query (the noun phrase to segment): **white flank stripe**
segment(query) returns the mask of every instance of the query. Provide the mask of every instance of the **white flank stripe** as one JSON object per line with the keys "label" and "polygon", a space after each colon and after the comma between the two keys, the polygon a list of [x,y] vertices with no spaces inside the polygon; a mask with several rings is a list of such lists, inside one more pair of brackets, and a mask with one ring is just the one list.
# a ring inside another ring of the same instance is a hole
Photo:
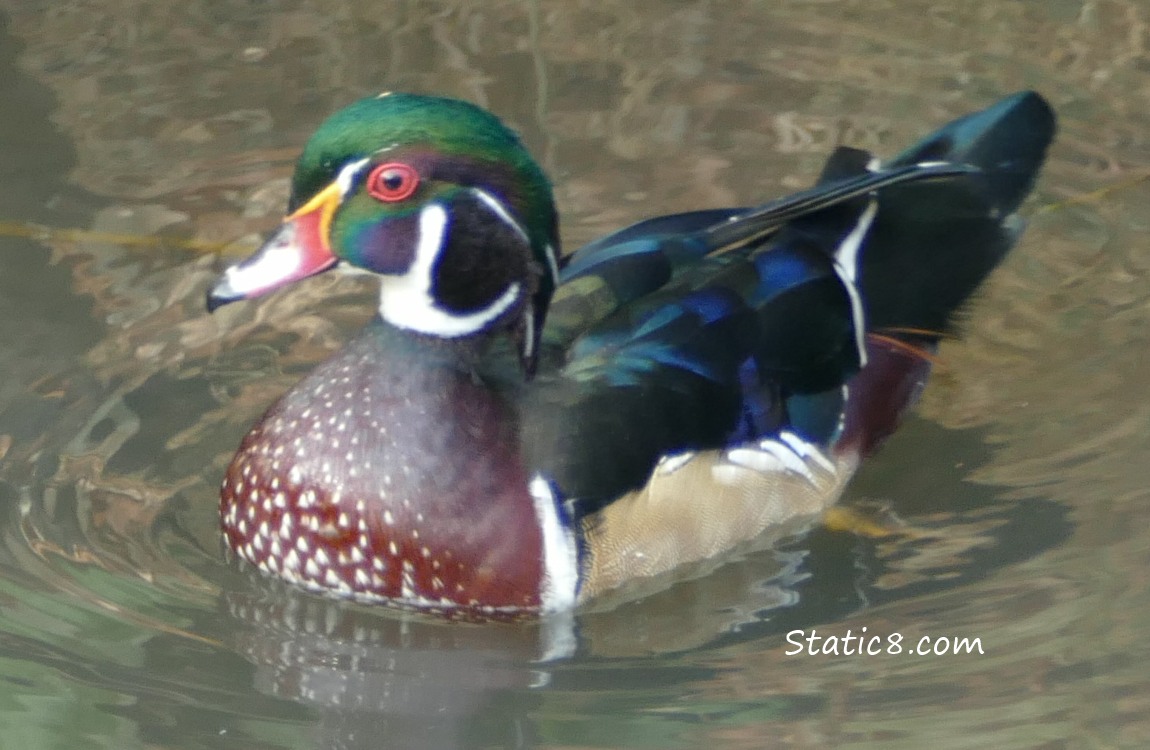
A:
{"label": "white flank stripe", "polygon": [[[541,618],[540,640],[541,652],[538,662],[545,663],[570,658],[576,654],[578,643],[575,627],[575,614],[572,608]],[[536,681],[538,687],[542,687],[549,683],[550,675],[547,671],[536,672],[539,677]]]}
{"label": "white flank stripe", "polygon": [[556,500],[550,484],[540,475],[536,474],[531,480],[529,485],[542,535],[544,572],[540,595],[541,607],[544,612],[554,612],[568,610],[575,606],[578,583],[578,561],[574,533],[563,524],[559,517]]}
{"label": "white flank stripe", "polygon": [[750,444],[727,451],[725,459],[733,464],[764,473],[783,471],[795,474],[803,477],[813,484],[817,483],[816,478],[804,456],[793,449],[788,443],[770,439],[765,439],[756,444]]}
{"label": "white flank stripe", "polygon": [[833,463],[827,458],[817,446],[803,439],[791,431],[782,431],[779,435],[779,440],[787,445],[796,453],[805,459],[818,465],[828,472],[834,472],[835,468]]}
{"label": "white flank stripe", "polygon": [[843,240],[835,252],[835,258],[841,269],[852,283],[857,280],[858,254],[862,242],[872,223],[877,211],[877,201],[872,197],[855,227]]}
{"label": "white flank stripe", "polygon": [[693,451],[686,451],[681,453],[664,455],[660,458],[655,468],[655,472],[660,475],[669,475],[674,473],[694,459],[696,453]]}
{"label": "white flank stripe", "polygon": [[850,393],[849,385],[845,384],[841,387],[843,409],[842,407],[836,426],[836,436],[841,436],[845,428],[847,412],[849,407]]}
{"label": "white flank stripe", "polygon": [[752,448],[733,448],[726,453],[725,458],[729,463],[761,473],[782,472],[787,471],[787,465],[777,454],[756,447]]}
{"label": "white flank stripe", "polygon": [[433,266],[442,249],[448,218],[447,213],[442,206],[431,202],[422,209],[419,216],[419,238],[414,259],[406,274],[400,276],[382,275],[379,310],[382,318],[397,327],[437,336],[452,338],[476,333],[511,308],[519,298],[521,287],[519,283],[511,283],[500,297],[485,308],[470,314],[453,314],[438,307],[431,293]]}
{"label": "white flank stripe", "polygon": [[877,211],[877,200],[872,198],[855,227],[846,237],[835,251],[835,269],[846,289],[850,300],[860,367],[867,363],[865,341],[866,326],[864,311],[861,299],[856,283],[858,267],[858,253],[864,239],[872,224]]}

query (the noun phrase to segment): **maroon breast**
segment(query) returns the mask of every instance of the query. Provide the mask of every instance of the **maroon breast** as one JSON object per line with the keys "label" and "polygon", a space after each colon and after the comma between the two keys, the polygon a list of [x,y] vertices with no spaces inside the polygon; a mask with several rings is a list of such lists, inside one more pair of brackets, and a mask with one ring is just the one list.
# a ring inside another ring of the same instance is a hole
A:
{"label": "maroon breast", "polygon": [[378,337],[367,334],[319,368],[271,408],[244,439],[226,474],[221,492],[221,518],[227,546],[241,558],[267,572],[304,587],[366,600],[382,600],[424,608],[452,607],[538,609],[543,571],[541,534],[520,456],[519,433],[512,408],[496,393],[455,367],[399,356],[385,356]]}
{"label": "maroon breast", "polygon": [[869,457],[897,428],[906,412],[917,402],[931,370],[931,350],[918,347],[933,347],[929,342],[917,344],[871,336],[867,337],[867,364],[848,381],[846,409],[842,434],[836,445],[838,454],[853,453],[861,458]]}

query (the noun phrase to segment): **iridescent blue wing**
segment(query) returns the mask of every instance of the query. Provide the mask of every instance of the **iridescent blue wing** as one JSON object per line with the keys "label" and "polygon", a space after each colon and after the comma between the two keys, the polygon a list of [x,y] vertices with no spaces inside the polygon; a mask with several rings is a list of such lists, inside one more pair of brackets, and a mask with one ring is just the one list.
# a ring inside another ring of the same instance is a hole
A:
{"label": "iridescent blue wing", "polygon": [[586,511],[643,484],[660,457],[684,451],[716,449],[790,430],[823,447],[833,444],[845,410],[843,384],[865,364],[864,335],[880,326],[944,331],[956,311],[1016,240],[1018,221],[1011,215],[1032,185],[1053,134],[1053,114],[1037,94],[1022,94],[946,126],[882,167],[861,151],[838,149],[814,189],[755,208],[697,212],[645,221],[577,251],[566,266],[545,335],[549,364],[522,403],[528,460]]}

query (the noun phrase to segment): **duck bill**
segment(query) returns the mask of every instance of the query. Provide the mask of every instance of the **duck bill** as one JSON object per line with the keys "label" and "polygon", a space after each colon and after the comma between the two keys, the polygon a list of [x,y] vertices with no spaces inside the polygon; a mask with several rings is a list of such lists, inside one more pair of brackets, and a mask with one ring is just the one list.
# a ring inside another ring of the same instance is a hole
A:
{"label": "duck bill", "polygon": [[212,311],[227,303],[256,297],[296,281],[315,275],[331,268],[339,261],[330,248],[330,228],[332,219],[342,197],[339,186],[333,183],[288,217],[277,231],[250,257],[228,268],[207,294],[207,309]]}

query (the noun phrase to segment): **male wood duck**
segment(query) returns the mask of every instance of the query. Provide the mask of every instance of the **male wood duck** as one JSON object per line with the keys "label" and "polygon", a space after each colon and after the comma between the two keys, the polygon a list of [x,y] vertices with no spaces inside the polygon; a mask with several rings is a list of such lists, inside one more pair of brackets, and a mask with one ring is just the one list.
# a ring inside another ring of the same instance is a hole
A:
{"label": "male wood duck", "polygon": [[1054,133],[1054,114],[1040,95],[1025,91],[949,124],[887,163],[848,147],[835,150],[813,189],[754,208],[711,209],[648,219],[562,257],[551,186],[514,133],[490,113],[460,100],[395,93],[361,100],[331,116],[308,142],[296,167],[286,222],[253,256],[228,270],[208,294],[209,310],[339,266],[370,272],[379,282],[379,316],[353,341],[274,404],[244,439],[223,480],[220,509],[226,546],[265,573],[314,591],[403,607],[451,612],[530,614],[569,610],[623,584],[655,580],[749,543],[771,528],[815,517],[836,500],[861,459],[891,432],[926,380],[930,350],[951,326],[956,312],[1020,236],[1021,224],[1014,212],[1029,192]]}

